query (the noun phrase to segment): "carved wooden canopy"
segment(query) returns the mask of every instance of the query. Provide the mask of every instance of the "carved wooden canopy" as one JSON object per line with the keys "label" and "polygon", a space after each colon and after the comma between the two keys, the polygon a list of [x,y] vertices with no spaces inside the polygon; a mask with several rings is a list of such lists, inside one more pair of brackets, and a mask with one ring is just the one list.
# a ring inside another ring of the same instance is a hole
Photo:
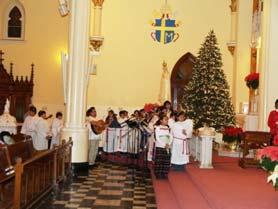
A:
{"label": "carved wooden canopy", "polygon": [[10,100],[10,111],[11,115],[15,116],[18,122],[22,122],[24,118],[24,114],[27,112],[28,108],[31,103],[31,99],[33,95],[34,77],[34,64],[31,65],[31,73],[30,78],[21,76],[13,76],[13,63],[10,64],[10,69],[8,73],[3,64],[3,53],[0,49],[0,114],[2,114],[4,109],[5,102],[7,98]]}

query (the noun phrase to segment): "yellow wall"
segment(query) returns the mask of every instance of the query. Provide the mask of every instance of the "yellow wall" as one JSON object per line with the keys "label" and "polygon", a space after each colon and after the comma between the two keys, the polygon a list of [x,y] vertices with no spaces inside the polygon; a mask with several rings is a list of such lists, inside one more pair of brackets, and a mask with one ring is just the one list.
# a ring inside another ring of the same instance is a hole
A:
{"label": "yellow wall", "polygon": [[[58,9],[58,1],[39,0],[21,0],[26,12],[26,16],[25,41],[12,41],[0,40],[0,49],[5,52],[4,58],[5,58],[4,64],[7,69],[9,68],[9,64],[12,60],[14,63],[14,75],[30,75],[30,66],[32,62],[35,64],[35,81],[33,103],[38,106],[38,108],[45,106],[49,112],[53,112],[64,109],[63,100],[62,80],[60,66],[60,52],[67,50],[68,22],[68,18],[61,18]],[[0,3],[0,24],[3,25],[3,14],[9,0],[2,0]]]}
{"label": "yellow wall", "polygon": [[[145,102],[157,102],[163,60],[167,61],[170,72],[180,57],[189,52],[196,55],[201,44],[210,30],[214,29],[220,45],[224,66],[222,66],[232,89],[232,57],[227,49],[226,44],[229,40],[230,28],[230,1],[216,0],[174,0],[168,1],[176,15],[176,19],[181,21],[181,25],[177,30],[180,34],[180,38],[177,42],[165,45],[155,42],[151,39],[150,34],[153,30],[149,22],[154,19],[154,10],[160,10],[163,0],[142,0],[138,1],[124,0],[110,0],[103,3],[102,35],[105,37],[104,44],[101,48],[101,55],[93,60],[97,65],[97,75],[91,76],[88,92],[88,106],[93,104],[104,111],[109,107],[115,108],[122,107],[130,109],[142,106]],[[15,64],[15,75],[29,75],[31,62],[35,62],[35,85],[33,102],[39,106],[46,106],[50,112],[63,109],[63,100],[62,77],[60,67],[60,52],[67,50],[68,17],[62,18],[58,11],[58,1],[40,0],[21,0],[25,8],[26,14],[26,28],[25,41],[12,42],[0,40],[0,47],[5,53],[5,67],[12,60]],[[239,93],[237,101],[246,101],[247,93],[240,94],[244,84],[242,79],[246,73],[241,70],[249,66],[249,59],[250,55],[246,53],[250,38],[249,34],[251,27],[244,25],[251,20],[251,0],[241,0],[240,28],[239,35],[238,82],[237,87]],[[0,5],[0,14],[2,14],[8,0],[1,0]],[[241,60],[243,55],[247,58]]]}
{"label": "yellow wall", "polygon": [[176,0],[168,1],[171,6],[173,11],[177,11],[176,19],[183,22],[177,30],[180,34],[180,39],[173,43],[167,45],[163,45],[152,40],[150,34],[153,30],[149,23],[150,20],[154,19],[153,12],[160,9],[164,1],[160,0],[151,1],[147,0],[136,1],[124,0],[118,0],[116,1],[105,1],[103,10],[102,33],[105,39],[104,45],[101,49],[101,56],[97,58],[98,74],[92,77],[89,87],[89,93],[88,104],[93,104],[99,106],[110,104],[114,106],[121,106],[124,104],[128,106],[135,107],[140,106],[147,102],[156,102],[158,98],[160,79],[162,71],[162,64],[163,60],[167,61],[170,72],[181,56],[188,52],[190,52],[196,55],[205,37],[211,29],[214,29],[218,39],[223,57],[224,69],[231,86],[232,74],[232,58],[226,46],[226,42],[229,40],[230,28],[230,16],[229,1],[217,0],[212,1],[210,0],[182,0],[184,1]]}

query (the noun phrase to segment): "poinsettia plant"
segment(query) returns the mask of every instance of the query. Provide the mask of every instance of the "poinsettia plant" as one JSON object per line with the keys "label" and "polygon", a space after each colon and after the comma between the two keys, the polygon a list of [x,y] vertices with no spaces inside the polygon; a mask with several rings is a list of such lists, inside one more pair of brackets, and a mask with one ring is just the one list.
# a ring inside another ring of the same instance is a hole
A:
{"label": "poinsettia plant", "polygon": [[226,127],[223,132],[223,141],[229,143],[236,142],[240,141],[240,138],[243,132],[242,128],[235,127],[233,126],[229,126],[231,127]]}
{"label": "poinsettia plant", "polygon": [[144,106],[144,111],[148,113],[153,111],[160,106],[156,103],[146,103]]}
{"label": "poinsettia plant", "polygon": [[278,146],[271,146],[261,149],[257,150],[256,155],[257,158],[260,162],[262,168],[271,173],[271,174],[268,178],[268,182],[273,181],[273,186],[277,188],[278,188],[278,173],[277,175],[278,169]]}
{"label": "poinsettia plant", "polygon": [[245,81],[248,88],[256,90],[254,89],[257,89],[259,86],[259,73],[254,72],[256,73],[251,73],[245,77]]}

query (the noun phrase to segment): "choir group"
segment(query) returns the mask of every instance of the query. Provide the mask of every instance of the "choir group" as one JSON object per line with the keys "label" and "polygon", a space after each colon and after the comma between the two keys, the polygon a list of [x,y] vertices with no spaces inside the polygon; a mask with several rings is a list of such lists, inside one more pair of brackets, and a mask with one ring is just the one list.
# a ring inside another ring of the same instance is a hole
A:
{"label": "choir group", "polygon": [[[94,165],[99,147],[102,147],[104,152],[139,153],[145,150],[148,152],[148,161],[154,161],[154,173],[157,178],[167,178],[168,173],[172,164],[172,169],[181,171],[189,161],[189,141],[192,137],[193,125],[193,121],[187,118],[185,112],[173,112],[170,101],[166,101],[163,106],[154,106],[150,109],[135,110],[129,118],[128,111],[120,111],[118,116],[111,110],[108,111],[108,115],[105,121],[99,120],[97,116],[96,108],[92,107],[87,110],[87,114],[86,123],[89,130],[89,139],[90,143],[89,152],[89,164]],[[99,128],[99,132],[95,130]]]}

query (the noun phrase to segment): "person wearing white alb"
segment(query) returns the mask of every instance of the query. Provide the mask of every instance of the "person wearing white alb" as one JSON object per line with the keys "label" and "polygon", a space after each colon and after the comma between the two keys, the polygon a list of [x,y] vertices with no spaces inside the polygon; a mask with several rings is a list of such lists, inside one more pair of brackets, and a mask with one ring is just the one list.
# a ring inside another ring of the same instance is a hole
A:
{"label": "person wearing white alb", "polygon": [[31,136],[33,142],[33,146],[34,146],[34,142],[36,137],[36,124],[38,120],[38,117],[36,115],[37,112],[36,107],[32,106],[29,109],[28,114],[25,119],[21,129],[21,131],[20,133],[26,136]]}
{"label": "person wearing white alb", "polygon": [[48,142],[51,138],[51,134],[49,125],[46,119],[46,112],[44,111],[39,111],[38,116],[39,116],[38,120],[36,124],[36,131],[35,129],[36,135],[34,142],[33,140],[34,144],[34,148],[39,151],[42,150],[47,150],[48,148]]}
{"label": "person wearing white alb", "polygon": [[51,148],[55,145],[59,145],[60,144],[61,136],[61,131],[63,127],[63,119],[62,121],[63,114],[60,112],[58,112],[56,113],[56,117],[57,118],[53,119],[52,123],[51,128],[52,135]]}
{"label": "person wearing white alb", "polygon": [[181,171],[184,170],[184,166],[189,162],[189,140],[192,136],[193,126],[193,121],[190,119],[186,119],[186,116],[184,112],[180,112],[178,115],[178,120],[173,126],[171,130],[171,131],[173,138],[172,151],[171,162],[173,170]]}

